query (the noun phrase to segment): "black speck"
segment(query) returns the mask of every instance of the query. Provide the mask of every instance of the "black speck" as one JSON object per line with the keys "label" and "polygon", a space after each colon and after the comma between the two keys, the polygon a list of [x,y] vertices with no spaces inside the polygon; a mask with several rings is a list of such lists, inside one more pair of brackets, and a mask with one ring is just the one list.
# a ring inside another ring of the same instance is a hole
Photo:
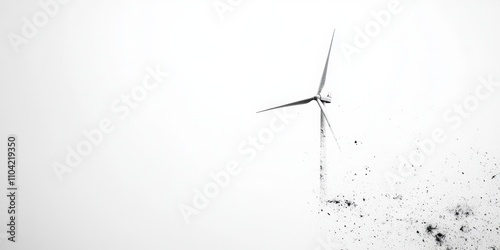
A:
{"label": "black speck", "polygon": [[433,234],[434,230],[437,229],[437,226],[428,225],[426,228],[426,232],[429,234]]}
{"label": "black speck", "polygon": [[341,202],[338,200],[329,200],[326,202],[331,203],[338,204]]}
{"label": "black speck", "polygon": [[458,205],[449,211],[455,215],[457,221],[458,220],[465,218],[466,218],[473,215],[474,214],[472,210],[469,206],[465,205]]}
{"label": "black speck", "polygon": [[349,200],[344,200],[344,201],[333,199],[335,200],[329,200],[327,201],[328,203],[339,204],[342,206],[347,207],[351,207],[351,206],[355,207],[358,205],[354,202]]}
{"label": "black speck", "polygon": [[402,195],[400,194],[392,198],[394,199],[397,200],[395,199],[402,200]]}
{"label": "black speck", "polygon": [[446,236],[444,234],[440,233],[439,233],[435,235],[435,239],[437,244],[440,246],[442,245]]}
{"label": "black speck", "polygon": [[465,232],[463,233],[467,233],[471,231],[469,227],[467,225],[463,225],[460,227],[460,231]]}
{"label": "black speck", "polygon": [[350,205],[355,206],[357,205],[353,202],[353,201],[345,200],[345,202],[347,206],[352,206]]}

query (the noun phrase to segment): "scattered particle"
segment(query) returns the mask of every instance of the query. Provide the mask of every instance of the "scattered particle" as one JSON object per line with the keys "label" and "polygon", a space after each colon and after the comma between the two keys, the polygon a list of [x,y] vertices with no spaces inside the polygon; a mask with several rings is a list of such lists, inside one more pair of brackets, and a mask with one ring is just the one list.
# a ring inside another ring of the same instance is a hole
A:
{"label": "scattered particle", "polygon": [[439,233],[435,235],[435,239],[437,244],[440,246],[442,245],[446,236],[444,234],[440,233]]}
{"label": "scattered particle", "polygon": [[430,223],[426,228],[427,233],[429,234],[433,234],[434,230],[438,229],[437,228],[437,226],[432,226]]}
{"label": "scattered particle", "polygon": [[471,208],[467,205],[462,205],[460,204],[458,205],[452,209],[450,209],[450,212],[452,212],[457,220],[463,219],[473,215],[474,214]]}

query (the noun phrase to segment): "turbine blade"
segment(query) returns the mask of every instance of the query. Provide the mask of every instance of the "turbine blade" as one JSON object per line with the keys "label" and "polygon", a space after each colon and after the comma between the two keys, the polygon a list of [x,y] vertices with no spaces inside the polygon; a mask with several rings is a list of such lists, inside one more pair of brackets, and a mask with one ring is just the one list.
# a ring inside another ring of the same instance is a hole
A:
{"label": "turbine blade", "polygon": [[330,55],[333,42],[334,34],[335,34],[335,30],[334,29],[332,37],[328,54],[325,65],[323,73],[320,84],[318,89],[317,94],[320,94],[325,84],[327,72]]}
{"label": "turbine blade", "polygon": [[275,107],[259,111],[256,113],[260,113],[263,112],[280,108],[292,106],[304,104],[306,104],[315,99],[313,98],[315,97],[311,97],[311,98],[306,99],[290,103]]}
{"label": "turbine blade", "polygon": [[321,110],[322,114],[325,118],[334,138],[337,145],[340,151],[342,152],[342,151],[339,144],[334,132],[327,116],[325,111],[325,107],[323,103],[318,99],[316,99],[317,102]]}

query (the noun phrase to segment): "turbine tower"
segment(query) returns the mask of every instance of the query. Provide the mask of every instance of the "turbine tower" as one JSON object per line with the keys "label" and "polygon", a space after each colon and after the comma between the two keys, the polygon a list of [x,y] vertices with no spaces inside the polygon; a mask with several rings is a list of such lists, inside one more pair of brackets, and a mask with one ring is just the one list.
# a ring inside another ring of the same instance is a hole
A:
{"label": "turbine tower", "polygon": [[334,30],[332,36],[328,53],[322,76],[317,93],[312,97],[294,102],[256,112],[259,113],[267,111],[286,107],[306,104],[314,100],[318,105],[320,109],[320,168],[320,201],[324,202],[327,200],[328,186],[327,188],[328,179],[327,164],[328,166],[327,151],[327,147],[326,126],[327,124],[335,140],[337,145],[340,149],[338,142],[326,113],[325,107],[324,103],[331,103],[331,97],[329,93],[325,96],[321,94],[325,84],[327,73],[329,60],[331,52],[335,30]]}

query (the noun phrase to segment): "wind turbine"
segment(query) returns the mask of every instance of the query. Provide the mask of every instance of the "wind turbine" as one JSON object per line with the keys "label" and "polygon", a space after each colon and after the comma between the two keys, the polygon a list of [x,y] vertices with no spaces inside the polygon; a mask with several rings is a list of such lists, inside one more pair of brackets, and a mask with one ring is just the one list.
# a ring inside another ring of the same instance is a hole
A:
{"label": "wind turbine", "polygon": [[327,160],[327,148],[326,125],[327,123],[340,151],[340,146],[334,133],[331,125],[327,116],[325,109],[325,103],[331,103],[332,99],[329,92],[326,96],[321,94],[325,84],[328,67],[329,60],[331,52],[335,31],[334,29],[333,33],[321,80],[316,94],[312,97],[294,102],[259,111],[257,113],[268,111],[280,108],[306,104],[314,100],[318,105],[321,111],[320,116],[321,116],[320,125],[320,201],[326,201],[328,177],[327,168],[328,163]]}

